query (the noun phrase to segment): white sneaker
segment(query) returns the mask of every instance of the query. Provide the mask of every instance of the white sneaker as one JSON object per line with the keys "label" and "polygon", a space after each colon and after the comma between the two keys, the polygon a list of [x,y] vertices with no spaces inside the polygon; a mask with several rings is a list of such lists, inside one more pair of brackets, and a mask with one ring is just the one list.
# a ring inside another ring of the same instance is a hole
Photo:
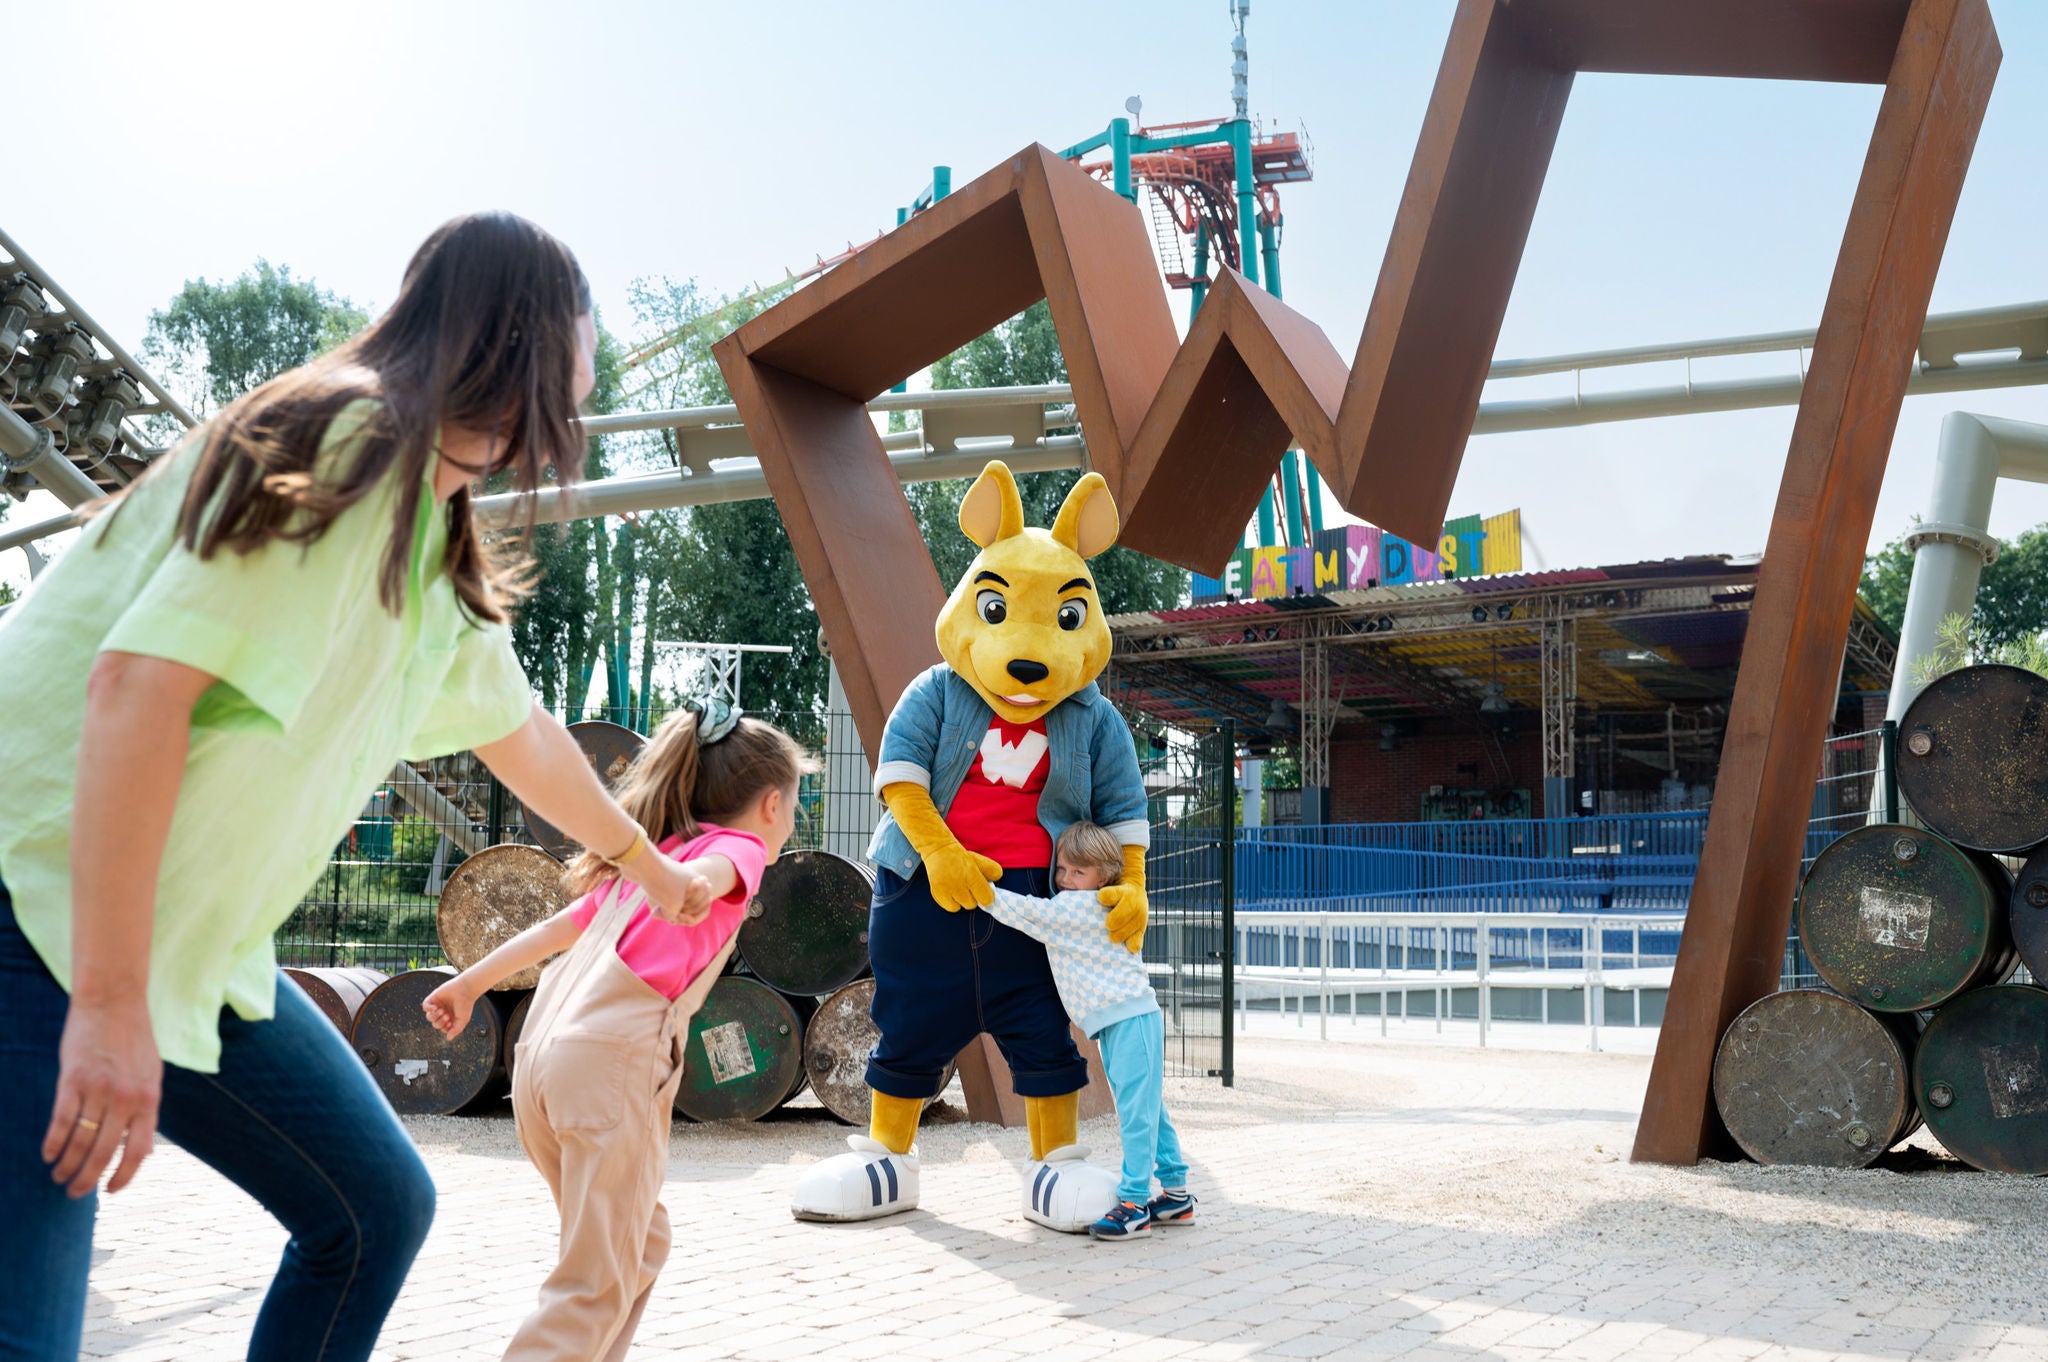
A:
{"label": "white sneaker", "polygon": [[1118,1176],[1087,1162],[1088,1147],[1073,1144],[1049,1152],[1045,1159],[1026,1163],[1024,1170],[1024,1215],[1028,1220],[1063,1233],[1083,1233],[1117,1204]]}
{"label": "white sneaker", "polygon": [[906,1154],[896,1154],[867,1136],[851,1135],[846,1138],[851,1152],[830,1157],[804,1171],[795,1187],[791,1207],[794,1218],[810,1221],[843,1222],[866,1220],[913,1209],[919,1200],[919,1158],[915,1146]]}

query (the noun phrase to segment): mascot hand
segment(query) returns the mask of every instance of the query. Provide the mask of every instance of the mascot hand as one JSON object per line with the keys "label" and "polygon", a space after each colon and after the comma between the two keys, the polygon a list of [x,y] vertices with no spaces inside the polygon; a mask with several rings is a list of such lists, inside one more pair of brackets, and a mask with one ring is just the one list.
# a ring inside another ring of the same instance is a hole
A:
{"label": "mascot hand", "polygon": [[1120,883],[1108,886],[1098,892],[1098,901],[1109,909],[1106,924],[1110,938],[1123,944],[1134,954],[1141,950],[1149,917],[1149,905],[1147,897],[1143,847],[1126,845],[1124,849],[1124,872]]}
{"label": "mascot hand", "polygon": [[993,903],[993,881],[1001,877],[1002,867],[994,860],[967,851],[944,822],[927,789],[913,782],[895,782],[884,787],[880,795],[903,834],[924,861],[934,901],[950,912]]}
{"label": "mascot hand", "polygon": [[1105,920],[1110,939],[1123,943],[1131,952],[1138,952],[1142,947],[1149,915],[1147,894],[1143,885],[1115,884],[1098,891],[1098,900],[1110,910]]}
{"label": "mascot hand", "polygon": [[924,861],[934,901],[948,912],[987,906],[994,901],[993,882],[1001,877],[1003,869],[997,861],[956,845],[927,856]]}

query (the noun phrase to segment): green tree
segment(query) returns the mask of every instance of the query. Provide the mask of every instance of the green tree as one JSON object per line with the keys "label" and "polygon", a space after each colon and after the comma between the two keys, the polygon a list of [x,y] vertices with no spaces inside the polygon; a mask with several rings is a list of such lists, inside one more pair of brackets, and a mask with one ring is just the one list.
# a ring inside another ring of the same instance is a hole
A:
{"label": "green tree", "polygon": [[[2048,524],[2025,531],[2015,540],[2001,541],[1998,559],[1983,570],[1968,631],[1974,647],[1986,653],[2036,638],[2048,627]],[[1875,611],[1896,632],[1901,630],[1914,556],[1901,535],[1867,558],[1859,590]]]}
{"label": "green tree", "polygon": [[144,356],[155,363],[160,381],[178,391],[195,414],[204,415],[227,404],[243,393],[341,343],[367,323],[367,314],[352,302],[259,258],[253,269],[228,282],[188,281],[165,310],[152,312],[141,348]]}
{"label": "green tree", "polygon": [[[641,690],[655,694],[652,643],[662,641],[789,645],[792,655],[751,655],[743,664],[743,697],[749,710],[809,714],[823,706],[827,668],[817,645],[818,620],[781,517],[772,500],[760,500],[700,506],[639,517],[636,550],[647,588],[642,635]],[[660,279],[636,283],[632,301],[645,334],[681,336],[659,363],[666,374],[646,391],[647,400],[665,406],[704,406],[730,402],[730,393],[709,349],[716,340],[777,300],[779,291],[734,298],[709,295],[695,282]],[[663,432],[639,457],[658,466],[679,466],[673,432]]]}
{"label": "green tree", "polygon": [[[1065,383],[1068,378],[1047,303],[1042,301],[939,361],[931,369],[934,390]],[[1183,599],[1189,580],[1184,570],[1119,546],[1096,557],[1090,565],[1105,612],[1112,614],[1172,607]],[[942,581],[950,590],[978,551],[958,528],[958,506],[971,480],[909,484],[905,489]],[[1025,473],[1017,478],[1027,525],[1048,526],[1077,477],[1064,472]]]}

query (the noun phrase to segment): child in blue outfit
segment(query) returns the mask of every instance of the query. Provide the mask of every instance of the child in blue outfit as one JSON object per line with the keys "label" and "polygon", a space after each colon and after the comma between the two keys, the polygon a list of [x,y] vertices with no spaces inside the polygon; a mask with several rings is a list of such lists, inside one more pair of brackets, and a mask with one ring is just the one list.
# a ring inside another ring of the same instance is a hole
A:
{"label": "child in blue outfit", "polygon": [[[1022,894],[997,886],[989,914],[1044,943],[1061,1000],[1077,1026],[1098,1043],[1119,1119],[1124,1154],[1118,1204],[1089,1229],[1096,1239],[1119,1240],[1148,1235],[1152,1224],[1185,1225],[1193,1222],[1196,1199],[1186,1191],[1187,1166],[1163,1102],[1164,1022],[1141,958],[1107,936],[1096,891],[1122,876],[1123,849],[1115,836],[1097,824],[1077,821],[1067,827],[1056,842],[1055,895],[1049,899]],[[1150,1195],[1155,1173],[1161,1194]]]}

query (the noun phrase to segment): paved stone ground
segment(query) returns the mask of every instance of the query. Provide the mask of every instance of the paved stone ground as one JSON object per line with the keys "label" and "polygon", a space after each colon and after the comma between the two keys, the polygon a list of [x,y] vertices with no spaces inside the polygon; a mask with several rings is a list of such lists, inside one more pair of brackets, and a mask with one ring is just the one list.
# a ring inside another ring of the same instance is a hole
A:
{"label": "paved stone ground", "polygon": [[[1484,1051],[1390,1041],[1279,1039],[1257,1028],[1241,1043],[1239,1087],[1174,1079],[1167,1095],[1194,1162],[1202,1225],[1119,1246],[1052,1234],[1022,1220],[1015,1164],[1026,1152],[1024,1132],[969,1125],[942,1105],[925,1125],[923,1207],[888,1221],[832,1228],[790,1220],[786,1192],[798,1167],[836,1150],[844,1131],[813,1107],[755,1127],[676,1127],[668,1192],[678,1239],[633,1356],[678,1359],[1230,1359],[1248,1357],[1727,1362],[1907,1358],[2037,1362],[2048,1355],[2045,1184],[1966,1172],[1923,1154],[1894,1171],[1831,1173],[1716,1164],[1686,1171],[1632,1166],[1624,1159],[1649,1064],[1642,1055]],[[180,1151],[164,1150],[132,1189],[103,1201],[86,1352],[138,1362],[238,1357],[283,1237],[259,1210]],[[436,1227],[384,1334],[382,1359],[495,1358],[551,1261],[555,1227],[543,1187],[517,1152],[508,1118],[412,1122],[443,1193]],[[1083,1133],[1109,1163],[1115,1129],[1100,1122]]]}

